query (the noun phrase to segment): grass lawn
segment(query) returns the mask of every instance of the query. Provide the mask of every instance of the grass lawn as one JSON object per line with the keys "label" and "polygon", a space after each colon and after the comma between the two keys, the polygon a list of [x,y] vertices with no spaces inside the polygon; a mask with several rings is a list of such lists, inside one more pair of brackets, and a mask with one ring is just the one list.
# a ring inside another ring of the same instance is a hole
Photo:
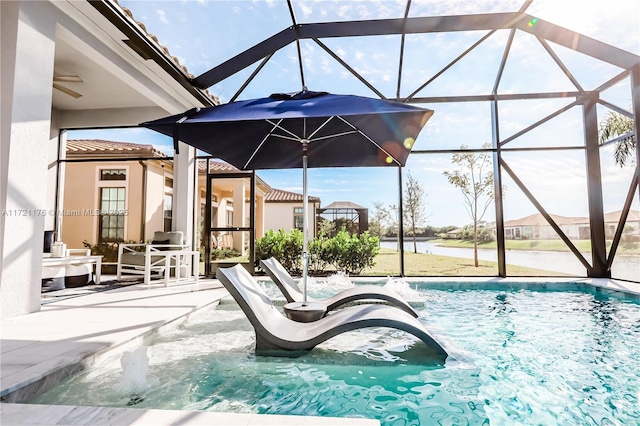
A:
{"label": "grass lawn", "polygon": [[[505,240],[505,245],[507,250],[555,251],[570,251],[563,240]],[[468,248],[473,249],[473,241],[453,240],[436,239],[429,242],[445,247]],[[640,244],[627,244],[621,243],[618,247],[617,254],[626,255],[640,255]],[[580,252],[590,253],[591,249],[591,245],[589,240],[573,240],[572,242]],[[495,249],[497,244],[496,241],[484,243],[479,243],[477,247],[485,249]],[[607,251],[610,247],[611,241],[607,241]]]}
{"label": "grass lawn", "polygon": [[[417,254],[410,251],[405,251],[405,275],[410,276],[498,276],[497,262],[479,261],[479,268],[474,266],[473,259],[469,259],[419,253]],[[361,276],[399,276],[400,266],[399,253],[393,249],[381,248],[375,259],[375,266],[362,271]],[[511,276],[562,276],[567,274],[513,265],[507,265],[507,273]],[[216,262],[226,263],[247,262],[248,258],[244,256],[217,260]],[[204,273],[204,263],[201,263],[201,273]]]}
{"label": "grass lawn", "polygon": [[[496,262],[479,261],[479,267],[475,267],[472,259],[457,258],[453,257],[419,253],[418,254],[405,250],[405,275],[410,276],[498,276],[498,267]],[[375,259],[376,266],[364,270],[361,275],[368,276],[381,276],[398,275],[400,268],[399,254],[396,250],[382,248]],[[560,273],[513,265],[507,265],[507,272],[509,276],[558,276],[565,275]]]}

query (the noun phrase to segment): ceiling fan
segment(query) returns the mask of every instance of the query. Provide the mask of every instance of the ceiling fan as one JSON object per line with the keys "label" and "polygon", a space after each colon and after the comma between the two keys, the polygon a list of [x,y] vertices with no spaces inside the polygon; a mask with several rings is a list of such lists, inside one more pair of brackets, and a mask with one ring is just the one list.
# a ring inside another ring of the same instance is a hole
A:
{"label": "ceiling fan", "polygon": [[53,88],[54,88],[64,93],[77,99],[78,98],[82,97],[82,94],[68,88],[57,83],[83,83],[83,80],[79,76],[75,75],[54,75],[53,80]]}

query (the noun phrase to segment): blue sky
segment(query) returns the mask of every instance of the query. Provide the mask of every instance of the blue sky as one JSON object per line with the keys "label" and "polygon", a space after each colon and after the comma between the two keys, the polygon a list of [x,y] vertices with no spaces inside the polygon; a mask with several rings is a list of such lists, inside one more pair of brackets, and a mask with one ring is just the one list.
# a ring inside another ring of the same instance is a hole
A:
{"label": "blue sky", "polygon": [[[285,0],[196,1],[142,1],[118,0],[126,8],[193,74],[197,76],[292,24]],[[636,0],[585,1],[581,0],[534,0],[526,13],[640,55],[640,2]],[[550,212],[567,216],[587,216],[584,155],[578,151],[562,151],[532,158],[530,154],[510,153],[504,156],[508,163]],[[346,200],[371,208],[373,203],[397,204],[397,171],[392,169],[318,169],[309,171],[309,194],[321,198],[323,206],[335,201]],[[426,105],[436,112],[417,140],[414,149],[457,149],[461,144],[476,148],[491,140],[488,104],[483,103]],[[576,89],[533,36],[518,32],[499,89],[499,93],[521,93],[570,90]],[[395,97],[400,36],[378,36],[362,38],[324,39],[324,43],[388,97]],[[401,97],[409,94],[483,36],[484,32],[446,34],[411,35],[406,38]],[[508,33],[504,31],[493,36],[421,92],[419,96],[490,94]],[[441,172],[452,169],[450,155],[411,156],[404,171],[421,180],[426,193],[428,224],[435,226],[461,225],[469,222],[459,191],[447,183]],[[369,1],[294,0],[295,15],[299,23],[403,17],[406,1],[387,0]],[[301,41],[306,81],[309,89],[370,96],[376,96],[312,41]],[[291,92],[301,89],[295,44],[278,51],[239,99],[259,98],[277,92]],[[437,16],[472,13],[509,12],[519,10],[523,0],[473,0],[467,1],[413,0],[409,16]],[[579,110],[574,110],[511,143],[513,147],[531,147],[580,144],[582,132]],[[513,134],[567,104],[570,100],[504,102],[500,103],[501,133],[503,137]],[[619,73],[619,69],[552,44],[555,51],[586,90],[593,89]],[[603,153],[602,167],[605,178],[605,211],[620,210],[631,178],[631,171],[613,166],[609,149]],[[164,150],[170,149],[171,141],[149,131],[136,129],[98,132],[71,132],[70,138],[90,137],[153,144]],[[513,219],[535,213],[535,209],[509,179],[504,179],[508,189],[505,201],[506,219]],[[273,187],[302,193],[301,170],[281,171],[259,171],[259,175]],[[209,90],[226,103],[254,69],[255,65],[213,86]],[[606,100],[625,108],[631,105],[629,81],[625,80],[602,95]],[[599,117],[604,117],[607,109],[599,108]],[[489,211],[486,220],[493,220],[493,211]]]}

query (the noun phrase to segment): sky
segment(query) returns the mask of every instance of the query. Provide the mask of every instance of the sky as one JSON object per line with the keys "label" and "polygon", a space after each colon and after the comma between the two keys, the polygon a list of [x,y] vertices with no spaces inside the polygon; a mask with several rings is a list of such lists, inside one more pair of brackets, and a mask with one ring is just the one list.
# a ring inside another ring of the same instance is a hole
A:
{"label": "sky", "polygon": [[[191,73],[197,76],[291,25],[289,10],[285,0],[189,1],[118,0],[121,5],[128,8]],[[506,152],[504,160],[549,212],[565,216],[588,216],[584,153],[568,150],[533,155],[529,152]],[[585,1],[581,0],[534,0],[526,13],[636,54],[640,55],[640,0]],[[335,168],[309,170],[309,194],[321,198],[323,207],[335,201],[350,201],[371,209],[376,201],[386,205],[398,204],[398,171],[392,168]],[[476,149],[491,140],[489,103],[469,103],[420,105],[435,110],[434,114],[417,139],[414,150],[457,149],[463,144]],[[575,90],[574,86],[533,36],[517,32],[499,87],[499,93],[522,93]],[[405,183],[409,174],[420,181],[426,195],[426,226],[462,225],[471,222],[464,208],[462,193],[447,182],[442,172],[455,169],[450,154],[418,155],[413,154],[403,171]],[[396,97],[400,36],[375,36],[371,37],[323,39],[324,43],[386,96]],[[401,91],[401,96],[407,96],[482,37],[486,32],[413,35],[406,36]],[[417,95],[422,96],[487,94],[491,92],[508,35],[506,30],[492,36]],[[406,7],[405,0],[293,0],[294,12],[298,23],[325,22],[367,19],[402,18]],[[312,41],[304,40],[301,45],[306,83],[309,89],[376,97],[373,93]],[[278,92],[296,92],[302,87],[294,44],[279,50],[237,99],[259,98]],[[516,147],[577,146],[582,143],[581,110],[573,109],[504,146]],[[524,0],[413,0],[409,17],[518,11]],[[503,101],[499,104],[500,132],[502,140],[568,104],[570,100]],[[592,90],[619,73],[620,69],[550,43],[551,47],[586,90]],[[618,168],[611,159],[611,148],[602,151],[605,212],[621,209],[631,178],[631,170]],[[95,138],[152,144],[171,154],[172,140],[145,129],[70,132],[69,138]],[[535,209],[509,176],[503,176],[505,189],[505,218],[509,220],[535,213]],[[302,193],[302,172],[298,170],[258,171],[259,176],[274,188]],[[256,64],[209,88],[224,103],[229,101],[255,68]],[[626,79],[602,95],[606,100],[623,108],[631,106],[630,83]],[[605,117],[609,110],[599,106],[598,117]],[[489,209],[484,219],[494,221],[494,211]],[[640,208],[636,195],[633,208]]]}

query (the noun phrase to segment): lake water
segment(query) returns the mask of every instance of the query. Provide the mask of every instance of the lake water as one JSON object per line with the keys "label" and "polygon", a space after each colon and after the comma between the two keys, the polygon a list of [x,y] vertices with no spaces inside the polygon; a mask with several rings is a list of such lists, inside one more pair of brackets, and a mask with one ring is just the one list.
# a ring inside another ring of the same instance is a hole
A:
{"label": "lake water", "polygon": [[[578,276],[586,276],[586,272],[584,267],[571,252],[532,251],[520,250],[506,250],[506,263],[509,264],[540,269]],[[636,281],[640,280],[640,256],[624,256],[618,255],[612,266],[612,277]],[[473,259],[473,249],[462,248],[442,247],[430,241],[417,241],[417,252],[446,256]],[[497,251],[493,249],[478,249],[478,256],[480,260],[497,262]],[[383,241],[380,246],[384,248],[397,249],[397,241]],[[404,250],[413,252],[413,241],[404,240]],[[587,261],[591,263],[591,254],[584,253],[583,255]]]}

